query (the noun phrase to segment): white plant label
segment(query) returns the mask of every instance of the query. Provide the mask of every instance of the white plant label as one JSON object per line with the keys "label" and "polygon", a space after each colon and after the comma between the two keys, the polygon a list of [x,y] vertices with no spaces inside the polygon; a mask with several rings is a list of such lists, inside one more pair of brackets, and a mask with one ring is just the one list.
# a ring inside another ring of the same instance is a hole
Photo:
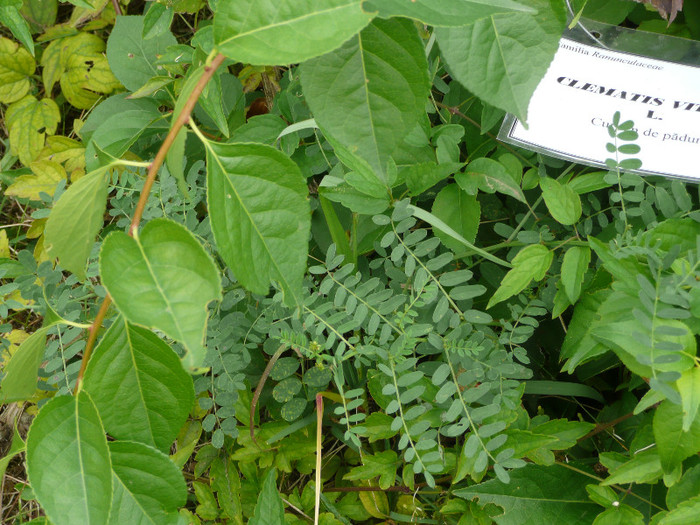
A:
{"label": "white plant label", "polygon": [[528,112],[528,129],[518,119],[507,119],[501,131],[501,138],[517,145],[594,166],[602,166],[607,158],[616,155],[606,152],[606,143],[612,141],[606,130],[616,111],[621,111],[621,121],[633,120],[639,136],[637,143],[642,151],[634,156],[644,162],[639,172],[700,180],[700,68],[587,45],[563,38],[551,66],[532,97]]}

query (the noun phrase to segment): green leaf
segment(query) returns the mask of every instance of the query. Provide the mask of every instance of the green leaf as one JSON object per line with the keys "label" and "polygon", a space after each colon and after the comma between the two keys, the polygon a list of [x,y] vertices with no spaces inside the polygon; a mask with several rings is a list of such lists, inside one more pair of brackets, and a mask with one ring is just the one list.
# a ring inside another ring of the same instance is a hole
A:
{"label": "green leaf", "polygon": [[262,483],[262,487],[255,507],[254,516],[248,521],[249,525],[275,525],[284,523],[284,512],[283,503],[278,491],[276,484],[276,471],[274,468],[269,470]]}
{"label": "green leaf", "polygon": [[658,525],[696,525],[700,512],[700,496],[696,496],[681,503],[662,518],[658,523]]}
{"label": "green leaf", "polygon": [[620,504],[618,501],[618,505],[607,509],[604,512],[597,516],[593,523],[595,525],[643,525],[646,523],[642,514],[642,513],[626,504]]}
{"label": "green leaf", "polygon": [[31,86],[30,78],[36,69],[36,64],[30,53],[26,50],[20,47],[14,41],[0,36],[0,103],[9,104],[18,101],[28,94]]}
{"label": "green leaf", "polygon": [[684,472],[683,476],[676,484],[669,488],[666,497],[666,501],[668,509],[673,509],[685,501],[700,494],[700,465],[695,465]]}
{"label": "green leaf", "polygon": [[49,518],[56,525],[107,524],[112,500],[112,476],[110,456],[106,436],[96,408],[87,392],[80,392],[77,397],[65,396],[54,398],[44,405],[33,422],[28,434],[26,464],[29,481],[39,502]]}
{"label": "green leaf", "polygon": [[[474,243],[479,226],[481,209],[476,196],[469,195],[456,184],[449,184],[440,191],[433,202],[432,213],[469,242]],[[464,250],[464,245],[438,229],[434,229],[435,233],[444,245],[454,252],[460,252]]]}
{"label": "green leaf", "polygon": [[545,177],[540,180],[540,185],[547,208],[554,219],[561,224],[568,225],[573,225],[578,221],[582,212],[580,196],[572,189],[566,185],[560,183],[554,179]]}
{"label": "green leaf", "polygon": [[207,190],[212,229],[219,253],[241,283],[253,292],[266,295],[272,280],[279,281],[288,305],[297,302],[306,265],[308,239],[310,228],[310,211],[305,180],[296,164],[282,153],[269,146],[252,144],[219,144],[207,142]]}
{"label": "green leaf", "polygon": [[174,464],[166,454],[141,443],[116,441],[109,443],[109,451],[111,456],[113,473],[113,491],[112,508],[108,525],[132,524],[137,525],[174,525],[178,522],[176,510],[185,504],[187,499],[187,487],[179,468]]}
{"label": "green leaf", "polygon": [[33,396],[37,388],[37,377],[39,367],[42,363],[46,341],[46,334],[49,327],[42,327],[36,331],[17,348],[3,368],[4,377],[0,383],[0,403],[9,403],[28,399]]}
{"label": "green leaf", "polygon": [[188,351],[182,360],[187,368],[200,367],[204,357],[203,341],[206,332],[207,316],[207,306],[210,302],[221,298],[221,286],[218,271],[212,260],[192,234],[185,227],[166,219],[156,219],[149,222],[136,237],[132,238],[121,232],[113,232],[105,239],[100,254],[100,273],[105,287],[119,309],[128,321],[146,327],[160,330],[170,337],[183,343]]}
{"label": "green leaf", "polygon": [[12,437],[10,446],[8,450],[6,450],[5,454],[0,460],[0,477],[4,478],[7,467],[12,459],[20,453],[25,451],[25,443],[18,431],[17,432],[16,423],[12,431]]}
{"label": "green leaf", "polygon": [[13,0],[2,0],[0,3],[0,22],[9,28],[15,38],[21,42],[29,51],[34,56],[34,44],[28,23],[22,16],[19,11],[22,6],[22,1],[17,2]]}
{"label": "green leaf", "polygon": [[557,465],[546,467],[530,464],[525,467],[510,472],[511,481],[508,485],[494,479],[477,485],[455,490],[453,495],[469,500],[478,499],[480,504],[493,503],[503,508],[503,514],[497,518],[499,523],[510,525],[523,525],[533,523],[565,523],[569,525],[588,525],[599,512],[599,507],[588,500],[585,486],[591,478]]}
{"label": "green leaf", "polygon": [[558,381],[532,380],[525,382],[525,394],[552,395],[582,397],[586,397],[604,403],[604,399],[598,391],[585,384]]}
{"label": "green leaf", "polygon": [[178,44],[175,38],[168,30],[148,39],[144,39],[144,16],[119,16],[107,42],[106,56],[111,70],[118,80],[130,91],[136,91],[149,81],[153,77],[163,74],[163,70],[158,68],[155,64],[160,55],[164,54],[168,46]]}
{"label": "green leaf", "polygon": [[394,19],[375,21],[337,50],[301,65],[301,79],[305,97],[319,126],[349,150],[367,161],[376,173],[387,182],[385,174],[387,160],[425,113],[425,105],[430,89],[427,63],[423,44],[413,23],[407,20]]}
{"label": "green leaf", "polygon": [[555,437],[558,441],[551,448],[557,450],[563,450],[575,446],[578,440],[595,428],[595,424],[578,421],[571,421],[564,419],[554,419],[532,427],[531,430],[537,434]]}
{"label": "green leaf", "polygon": [[591,250],[587,247],[579,247],[575,246],[568,249],[564,255],[561,272],[561,279],[565,293],[572,304],[575,304],[579,298],[584,277],[591,259]]}
{"label": "green leaf", "polygon": [[351,469],[350,472],[344,475],[342,479],[349,480],[365,480],[374,478],[379,476],[379,487],[385,490],[389,487],[394,485],[395,481],[397,468],[401,464],[398,460],[397,454],[392,449],[374,454],[363,454],[362,459],[363,465]]}
{"label": "green leaf", "polygon": [[666,400],[655,410],[653,422],[653,429],[662,468],[665,473],[671,473],[683,460],[700,451],[700,418],[695,417],[688,432],[683,430],[683,412],[680,406]]}
{"label": "green leaf", "polygon": [[[530,99],[558,49],[559,41],[566,22],[566,18],[563,3],[553,0],[530,0],[529,5],[539,10],[537,16],[521,13],[490,16],[465,27],[437,27],[435,31],[440,49],[453,77],[471,92],[491,105],[512,113],[523,121],[527,121],[527,111]],[[477,70],[489,74],[474,74]]]}
{"label": "green leaf", "polygon": [[591,500],[607,508],[612,507],[615,502],[619,501],[616,492],[611,488],[593,484],[585,486]]}
{"label": "green leaf", "polygon": [[504,165],[493,159],[484,157],[473,160],[468,164],[464,172],[455,175],[455,181],[466,191],[472,193],[471,188],[475,184],[478,189],[487,193],[493,193],[498,192],[512,197],[526,204],[528,203],[520,187],[509,173]]}
{"label": "green leaf", "polygon": [[285,65],[303,61],[331,51],[357,33],[369,23],[373,15],[364,13],[361,8],[362,0],[280,0],[274,1],[240,0],[236,2],[220,2],[214,18],[214,40],[221,53],[239,62],[255,65]]}
{"label": "green leaf", "polygon": [[510,297],[519,293],[527,287],[533,279],[537,281],[543,279],[553,260],[553,252],[543,245],[539,244],[534,244],[523,248],[515,257],[512,262],[513,267],[502,280],[501,284],[489,301],[487,309],[496,304]]}
{"label": "green leaf", "polygon": [[100,169],[83,176],[70,186],[54,206],[45,227],[44,245],[49,255],[60,260],[61,266],[74,274],[82,281],[85,277],[85,266],[95,241],[96,236],[102,228],[108,195],[109,180],[104,169]]}
{"label": "green leaf", "polygon": [[676,387],[680,394],[683,413],[683,423],[682,428],[684,432],[689,431],[693,422],[697,419],[698,413],[700,406],[700,368],[696,366],[688,370],[684,371],[676,382]]}
{"label": "green leaf", "polygon": [[508,0],[414,0],[410,3],[399,0],[371,0],[364,3],[363,8],[368,12],[377,12],[378,16],[385,17],[399,16],[416,19],[428,25],[439,26],[463,26],[471,24],[480,19],[496,14],[516,12],[536,13],[533,8]]}
{"label": "green leaf", "polygon": [[407,186],[412,195],[417,196],[428,190],[436,184],[458,171],[463,165],[459,163],[438,164],[433,161],[428,163],[417,163],[406,166],[402,171]]}
{"label": "green leaf", "polygon": [[163,4],[153,2],[144,17],[142,34],[144,41],[166,33],[168,33],[174,17],[175,10]]}
{"label": "green leaf", "polygon": [[5,122],[9,132],[11,151],[18,156],[23,164],[28,165],[39,155],[44,146],[46,135],[53,135],[61,119],[59,108],[51,98],[45,98],[40,101],[31,95],[27,96],[9,106],[5,114]]}
{"label": "green leaf", "polygon": [[382,412],[374,412],[368,416],[362,424],[363,427],[366,428],[366,435],[371,443],[384,439],[390,438],[397,434],[398,430],[393,430],[391,427],[394,418]]}
{"label": "green leaf", "polygon": [[241,487],[241,479],[235,462],[229,458],[218,458],[212,465],[210,469],[211,486],[216,492],[219,506],[224,513],[237,524],[242,524]]}
{"label": "green leaf", "polygon": [[600,485],[607,486],[615,484],[634,483],[651,483],[658,479],[663,473],[658,451],[655,449],[650,449],[636,454],[628,461],[617,467],[611,472],[609,477],[604,480]]}
{"label": "green leaf", "polygon": [[191,376],[184,370],[176,353],[152,332],[128,324],[121,318],[117,318],[104,335],[94,352],[85,373],[83,388],[90,394],[99,411],[107,432],[117,439],[126,439],[148,444],[166,453],[185,422],[194,402],[194,391]]}

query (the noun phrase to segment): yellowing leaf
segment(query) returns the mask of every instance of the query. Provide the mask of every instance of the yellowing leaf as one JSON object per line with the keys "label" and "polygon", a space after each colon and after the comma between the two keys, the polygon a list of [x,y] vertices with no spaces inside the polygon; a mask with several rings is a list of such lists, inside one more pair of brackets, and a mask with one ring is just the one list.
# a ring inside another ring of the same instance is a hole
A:
{"label": "yellowing leaf", "polygon": [[29,228],[26,233],[26,237],[30,239],[34,239],[38,238],[43,234],[47,220],[47,218],[42,218],[40,219],[35,219]]}
{"label": "yellowing leaf", "polygon": [[7,188],[6,193],[8,195],[38,201],[42,192],[52,196],[58,183],[62,180],[66,178],[66,173],[63,167],[58,163],[51,161],[38,161],[31,163],[32,175],[24,175],[17,177],[14,183]]}
{"label": "yellowing leaf", "polygon": [[12,153],[18,155],[22,164],[29,165],[38,155],[44,146],[46,136],[54,134],[61,117],[58,106],[53,100],[46,98],[39,101],[33,95],[28,95],[8,107],[5,117],[9,133],[11,149]]}
{"label": "yellowing leaf", "polygon": [[46,93],[50,94],[56,82],[58,82],[63,71],[63,65],[61,62],[61,54],[62,48],[65,39],[55,39],[47,46],[42,55],[40,63],[42,67],[42,79]]}
{"label": "yellowing leaf", "polygon": [[67,100],[76,108],[87,109],[93,106],[100,98],[102,94],[108,94],[121,85],[111,72],[105,54],[105,42],[96,35],[88,33],[79,33],[79,34],[66,39],[61,46],[60,62],[64,70],[60,77],[61,88]]}
{"label": "yellowing leaf", "polygon": [[30,77],[34,72],[36,65],[34,59],[28,51],[11,40],[6,38],[0,37],[0,103],[9,104],[19,100],[29,92],[30,86]]}
{"label": "yellowing leaf", "polygon": [[6,231],[4,230],[0,230],[0,258],[10,258],[9,242]]}
{"label": "yellowing leaf", "polygon": [[39,156],[39,160],[51,160],[63,164],[67,172],[71,174],[77,170],[84,170],[85,166],[85,148],[82,143],[73,139],[60,135],[56,135],[47,137],[45,146]]}

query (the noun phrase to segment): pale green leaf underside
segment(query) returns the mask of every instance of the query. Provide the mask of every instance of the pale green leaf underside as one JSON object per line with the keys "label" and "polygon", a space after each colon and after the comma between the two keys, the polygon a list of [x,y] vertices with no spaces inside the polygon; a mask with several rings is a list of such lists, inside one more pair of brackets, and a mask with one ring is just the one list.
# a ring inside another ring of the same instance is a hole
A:
{"label": "pale green leaf underside", "polygon": [[303,61],[334,50],[369,23],[373,15],[365,13],[361,7],[362,0],[239,0],[235,2],[227,1],[219,4],[214,20],[214,38],[220,52],[237,61],[257,65],[284,65]]}
{"label": "pale green leaf underside", "polygon": [[526,247],[517,254],[513,260],[513,267],[506,275],[501,282],[501,284],[489,301],[487,308],[519,293],[527,287],[533,279],[538,280],[543,279],[553,260],[553,253],[546,246],[539,244],[534,244]]}
{"label": "pale green leaf underside", "polygon": [[100,413],[107,432],[117,439],[127,439],[147,444],[167,452],[185,421],[194,402],[194,392],[191,378],[172,349],[150,331],[127,324],[122,318],[118,318],[104,335],[91,358],[85,374],[84,389],[90,393]]}
{"label": "pale green leaf underside", "polygon": [[550,178],[541,178],[540,184],[546,206],[553,218],[558,222],[565,225],[573,225],[578,221],[582,213],[581,201],[579,195],[571,188],[567,185],[559,183],[557,180]]}
{"label": "pale green leaf underside", "polygon": [[415,19],[429,25],[438,26],[461,26],[471,24],[480,19],[493,15],[514,12],[523,12],[532,14],[537,11],[531,7],[508,0],[413,0],[409,2],[402,0],[369,0],[362,5],[367,12],[377,12],[378,16],[384,17],[401,16]]}
{"label": "pale green leaf underside", "polygon": [[192,234],[185,227],[166,219],[155,219],[147,224],[137,238],[132,238],[121,232],[114,232],[105,239],[100,254],[100,272],[104,284],[116,305],[128,321],[143,326],[160,330],[170,337],[183,343],[188,351],[183,360],[186,367],[200,367],[204,357],[203,341],[206,331],[208,303],[221,298],[220,281],[217,269],[212,260]]}
{"label": "pale green leaf underside", "polygon": [[387,160],[424,113],[430,85],[424,47],[413,22],[403,19],[376,20],[358,35],[347,42],[339,49],[303,64],[301,68],[301,81],[306,99],[319,126],[350,151],[366,160],[377,174],[384,173]]}
{"label": "pale green leaf underside", "polygon": [[435,29],[440,49],[453,77],[480,98],[492,105],[514,114],[523,121],[527,121],[527,112],[530,99],[553,58],[565,25],[565,18],[561,7],[554,8],[548,0],[533,0],[529,3],[540,11],[535,17],[524,13],[491,16],[464,27],[441,27]]}
{"label": "pale green leaf underside", "polygon": [[173,525],[178,523],[177,508],[185,504],[187,496],[187,487],[180,471],[167,455],[143,444],[134,442],[117,442],[109,443],[114,475],[113,481],[114,485],[112,509],[108,525]]}
{"label": "pale green leaf underside", "polygon": [[52,210],[45,227],[45,247],[50,256],[58,258],[62,267],[73,273],[81,280],[85,278],[85,267],[96,237],[102,227],[108,192],[108,179],[105,175],[105,170],[99,169],[84,176],[71,185],[58,201]]}
{"label": "pale green leaf underside", "polygon": [[305,180],[296,164],[282,153],[272,147],[258,144],[225,144],[207,143],[207,190],[212,229],[219,253],[241,283],[254,293],[267,294],[272,280],[280,282],[288,304],[293,304],[301,290],[302,277],[305,272],[310,221],[310,211]]}
{"label": "pale green leaf underside", "polygon": [[55,398],[44,405],[33,422],[28,435],[26,464],[29,480],[39,502],[54,525],[101,525],[107,523],[112,499],[112,478],[110,457],[105,434],[96,407],[86,392],[80,392],[77,397],[65,396]]}

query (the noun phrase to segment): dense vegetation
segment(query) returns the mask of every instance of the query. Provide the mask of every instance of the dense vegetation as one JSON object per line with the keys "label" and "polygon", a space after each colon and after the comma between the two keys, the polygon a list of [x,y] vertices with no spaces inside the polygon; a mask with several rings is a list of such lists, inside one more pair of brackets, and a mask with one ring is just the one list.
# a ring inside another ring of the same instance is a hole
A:
{"label": "dense vegetation", "polygon": [[0,237],[1,433],[2,523],[68,524],[308,523],[583,524],[695,524],[700,513],[700,364],[696,352],[700,323],[700,218],[696,185],[626,172],[639,166],[634,124],[618,113],[600,145],[611,154],[605,171],[510,147],[494,137],[506,111],[526,121],[528,101],[556,51],[560,36],[574,17],[700,39],[700,4],[686,5],[669,26],[652,6],[623,0],[275,0],[131,0],[0,0],[0,179],[3,189]]}

